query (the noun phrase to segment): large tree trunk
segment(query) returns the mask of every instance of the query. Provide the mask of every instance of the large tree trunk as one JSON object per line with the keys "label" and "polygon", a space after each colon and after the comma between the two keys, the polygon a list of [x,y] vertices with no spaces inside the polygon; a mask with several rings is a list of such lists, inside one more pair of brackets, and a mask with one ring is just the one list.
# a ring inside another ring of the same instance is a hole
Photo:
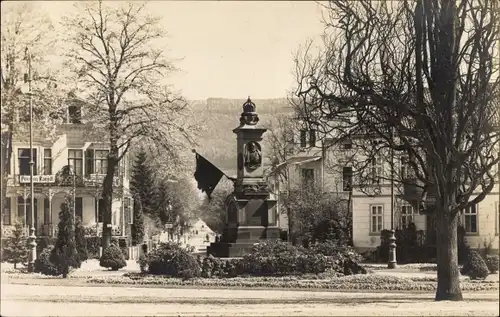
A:
{"label": "large tree trunk", "polygon": [[457,234],[458,218],[457,214],[451,214],[448,206],[443,206],[440,210],[436,210],[436,233],[437,255],[437,272],[438,282],[435,300],[438,301],[447,300],[458,301],[463,300],[459,278],[458,257]]}
{"label": "large tree trunk", "polygon": [[112,233],[112,211],[113,189],[113,179],[117,168],[118,162],[111,154],[108,158],[108,163],[107,172],[103,184],[103,188],[102,195],[104,206],[103,222],[102,241],[102,246],[103,250],[108,247],[111,243]]}

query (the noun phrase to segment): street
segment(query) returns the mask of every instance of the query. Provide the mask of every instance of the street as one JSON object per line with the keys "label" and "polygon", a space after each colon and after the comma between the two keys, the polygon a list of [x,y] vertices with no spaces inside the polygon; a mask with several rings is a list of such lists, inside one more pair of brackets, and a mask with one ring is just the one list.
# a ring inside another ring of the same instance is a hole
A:
{"label": "street", "polygon": [[267,290],[187,289],[188,288],[174,289],[125,287],[109,287],[93,286],[84,287],[1,284],[1,316],[143,316],[147,315],[162,316],[289,316],[358,316],[362,315],[381,316],[499,316],[498,293],[465,293],[466,302],[434,302],[432,293],[419,294],[407,293],[361,293]]}

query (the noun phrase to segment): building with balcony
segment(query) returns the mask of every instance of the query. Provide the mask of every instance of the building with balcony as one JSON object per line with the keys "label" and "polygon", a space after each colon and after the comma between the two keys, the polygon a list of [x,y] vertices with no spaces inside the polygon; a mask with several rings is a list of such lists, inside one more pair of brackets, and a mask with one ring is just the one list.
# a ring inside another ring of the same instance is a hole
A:
{"label": "building with balcony", "polygon": [[[101,196],[102,182],[106,172],[109,147],[102,135],[106,132],[90,123],[81,123],[77,115],[68,117],[67,122],[48,128],[34,122],[33,137],[34,175],[34,220],[37,237],[56,237],[60,208],[66,196],[75,196],[74,204],[76,217],[80,218],[85,226],[95,227],[98,233],[102,231],[102,226],[104,205]],[[31,222],[30,191],[30,154],[28,124],[24,122],[17,122],[12,142],[12,157],[10,163],[5,207],[2,213],[2,234],[8,234],[16,220],[28,226]],[[132,200],[129,188],[128,158],[125,154],[115,175],[113,186],[112,220],[113,236],[130,236],[130,225],[132,221]]]}
{"label": "building with balcony", "polygon": [[[380,245],[381,233],[383,229],[402,229],[412,223],[429,236],[434,233],[435,227],[432,215],[421,214],[405,193],[405,187],[398,181],[394,181],[394,210],[391,211],[391,174],[388,154],[373,158],[365,168],[366,171],[362,181],[356,171],[358,167],[355,146],[351,141],[337,142],[334,137],[326,137],[319,141],[314,130],[301,130],[296,133],[294,139],[290,141],[288,155],[285,161],[278,164],[269,175],[269,181],[274,192],[279,194],[280,227],[286,231],[288,226],[286,211],[282,209],[287,196],[291,192],[305,188],[309,183],[321,187],[323,192],[349,202],[353,220],[353,244],[359,252],[373,251]],[[488,246],[498,251],[500,226],[500,214],[499,205],[500,199],[499,184],[497,183],[491,192],[478,205],[461,212],[460,221],[466,232],[466,241],[472,249],[482,249]],[[394,179],[407,177],[409,168],[406,156],[394,155]]]}

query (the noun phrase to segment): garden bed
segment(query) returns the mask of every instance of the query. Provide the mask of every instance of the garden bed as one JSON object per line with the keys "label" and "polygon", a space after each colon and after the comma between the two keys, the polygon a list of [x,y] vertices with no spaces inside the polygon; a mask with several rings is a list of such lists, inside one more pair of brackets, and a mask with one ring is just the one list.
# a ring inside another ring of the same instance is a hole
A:
{"label": "garden bed", "polygon": [[[116,285],[150,285],[170,287],[185,286],[210,287],[217,288],[237,287],[238,288],[272,288],[315,289],[345,290],[386,291],[435,291],[437,284],[436,277],[426,277],[404,278],[392,276],[382,276],[369,274],[365,275],[357,275],[333,277],[325,279],[312,279],[308,276],[263,277],[210,278],[200,278],[184,280],[179,278],[174,278],[162,276],[155,276],[139,274],[128,274],[118,277],[96,277],[87,279],[87,283],[95,284]],[[461,281],[462,290],[467,291],[490,291],[499,289],[499,283],[495,281],[468,281]]]}

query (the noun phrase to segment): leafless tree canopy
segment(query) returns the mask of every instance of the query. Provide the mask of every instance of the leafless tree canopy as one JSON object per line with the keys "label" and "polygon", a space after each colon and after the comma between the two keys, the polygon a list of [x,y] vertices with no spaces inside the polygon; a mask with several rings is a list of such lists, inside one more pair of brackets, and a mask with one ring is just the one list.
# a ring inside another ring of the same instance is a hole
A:
{"label": "leafless tree canopy", "polygon": [[[449,204],[454,213],[480,201],[491,191],[495,183],[494,167],[499,163],[498,93],[499,89],[499,10],[497,1],[445,1],[440,4],[436,1],[331,1],[326,6],[324,46],[318,53],[310,42],[296,56],[296,109],[307,123],[317,125],[325,137],[333,137],[340,141],[348,138],[354,143],[353,156],[367,158],[354,162],[359,185],[376,182],[371,177],[374,157],[388,162],[392,150],[397,158],[408,157],[411,173],[428,192],[433,191],[439,202],[451,192],[457,195]],[[366,142],[367,135],[372,142]]]}
{"label": "leafless tree canopy", "polygon": [[99,121],[107,127],[122,148],[121,155],[125,154],[133,141],[146,137],[172,159],[176,159],[180,148],[186,145],[185,140],[193,141],[188,131],[194,130],[195,126],[189,118],[190,113],[189,108],[184,98],[174,91],[165,82],[165,78],[176,69],[171,60],[166,57],[163,48],[157,44],[165,39],[166,34],[159,25],[160,18],[149,14],[144,3],[135,2],[112,8],[101,2],[79,4],[76,17],[65,19],[64,25],[71,30],[69,40],[72,46],[68,53],[68,64],[72,72],[77,75],[78,90],[88,103],[88,110],[93,122]]}
{"label": "leafless tree canopy", "polygon": [[[84,100],[92,123],[105,127],[110,148],[106,176],[103,182],[103,198],[106,211],[103,218],[103,224],[111,224],[111,204],[113,193],[112,181],[119,163],[134,142],[139,141],[145,145],[153,145],[164,160],[174,166],[181,161],[179,154],[192,140],[190,133],[195,129],[196,121],[190,118],[189,108],[185,100],[165,83],[165,77],[175,69],[170,60],[165,56],[163,48],[157,46],[166,36],[159,24],[160,19],[149,14],[145,8],[146,4],[134,2],[111,7],[101,1],[94,3],[77,3],[77,15],[64,21],[65,28],[70,30],[68,40],[69,45],[67,65],[71,71],[77,84],[75,95]],[[103,249],[109,245],[111,237],[110,227],[103,225]]]}

